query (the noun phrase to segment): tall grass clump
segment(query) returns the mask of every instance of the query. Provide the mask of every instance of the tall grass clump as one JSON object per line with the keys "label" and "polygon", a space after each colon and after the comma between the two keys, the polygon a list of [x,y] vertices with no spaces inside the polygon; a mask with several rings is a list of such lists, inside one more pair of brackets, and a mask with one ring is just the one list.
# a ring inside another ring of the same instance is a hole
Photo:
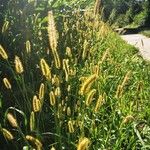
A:
{"label": "tall grass clump", "polygon": [[[52,149],[61,150],[65,149],[69,150],[104,149],[139,149],[149,147],[149,138],[150,120],[148,116],[150,115],[149,93],[150,69],[149,63],[142,60],[137,54],[137,50],[130,46],[125,44],[108,26],[101,21],[97,9],[99,4],[97,0],[93,11],[91,8],[84,11],[77,9],[76,10],[63,12],[60,16],[56,10],[46,9],[46,15],[44,10],[41,11],[40,6],[33,10],[33,16],[23,12],[24,9],[19,11],[22,15],[21,20],[24,25],[28,24],[29,26],[25,32],[16,29],[15,31],[20,33],[22,38],[19,43],[17,37],[7,45],[7,38],[10,34],[15,25],[6,14],[6,18],[11,22],[8,31],[2,32],[3,38],[0,49],[0,63],[2,67],[1,75],[0,108],[1,118],[0,127],[2,143],[0,147],[4,148],[7,144],[7,148],[22,149]],[[40,8],[41,14],[36,13]],[[32,3],[27,4],[32,8]],[[14,12],[14,7],[9,10]],[[22,3],[18,1],[17,5]],[[15,49],[11,52],[12,47]]]}

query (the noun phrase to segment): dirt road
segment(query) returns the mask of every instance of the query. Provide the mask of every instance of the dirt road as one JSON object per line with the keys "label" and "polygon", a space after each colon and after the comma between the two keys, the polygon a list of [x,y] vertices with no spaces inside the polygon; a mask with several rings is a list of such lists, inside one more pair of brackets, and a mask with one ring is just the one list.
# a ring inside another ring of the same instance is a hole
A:
{"label": "dirt road", "polygon": [[127,43],[132,45],[139,49],[140,55],[145,59],[150,61],[150,38],[148,38],[140,34],[130,34],[126,35],[123,35],[121,36]]}

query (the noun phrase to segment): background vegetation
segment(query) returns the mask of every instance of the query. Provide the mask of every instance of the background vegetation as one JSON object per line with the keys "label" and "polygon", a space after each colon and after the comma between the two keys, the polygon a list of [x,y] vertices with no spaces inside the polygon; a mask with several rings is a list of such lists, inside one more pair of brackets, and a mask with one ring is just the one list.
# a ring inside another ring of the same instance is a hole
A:
{"label": "background vegetation", "polygon": [[133,27],[149,27],[150,25],[150,1],[148,0],[125,0],[127,1],[121,0],[102,0],[103,10],[104,14],[103,16],[104,20],[110,22],[108,23],[115,25],[113,26],[118,26],[123,27],[129,25]]}
{"label": "background vegetation", "polygon": [[99,16],[99,0],[94,5],[92,1],[49,1],[45,0],[41,1],[31,0],[11,0],[7,1],[2,1],[0,17],[1,15],[0,58],[0,131],[0,145],[1,149],[35,149],[82,150],[87,148],[92,150],[105,149],[114,149],[118,150],[122,149],[129,150],[133,149],[137,150],[150,148],[150,118],[149,120],[150,110],[149,96],[150,90],[149,86],[150,80],[150,68],[149,63],[144,61],[138,54],[136,49],[123,42],[118,35],[112,32],[110,27],[100,20],[103,16]]}

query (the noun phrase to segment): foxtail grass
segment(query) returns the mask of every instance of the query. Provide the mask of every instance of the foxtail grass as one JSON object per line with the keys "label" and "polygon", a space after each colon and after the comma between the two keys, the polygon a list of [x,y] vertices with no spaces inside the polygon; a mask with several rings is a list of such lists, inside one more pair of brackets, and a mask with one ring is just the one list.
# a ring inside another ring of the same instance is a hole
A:
{"label": "foxtail grass", "polygon": [[88,138],[84,137],[85,138],[80,139],[77,147],[77,150],[87,150],[90,143],[90,140]]}
{"label": "foxtail grass", "polygon": [[2,128],[1,131],[6,139],[10,141],[14,139],[14,137],[10,131],[4,128]]}
{"label": "foxtail grass", "polygon": [[19,57],[17,56],[15,56],[15,62],[14,60],[15,64],[15,67],[16,71],[18,74],[22,74],[24,71],[24,69],[21,61]]}
{"label": "foxtail grass", "polygon": [[7,78],[3,78],[3,82],[5,86],[7,89],[11,89],[12,87],[8,79]]}
{"label": "foxtail grass", "polygon": [[8,113],[7,115],[7,119],[12,127],[17,128],[19,127],[17,121],[17,119],[12,115],[14,114]]}
{"label": "foxtail grass", "polygon": [[0,54],[2,58],[7,60],[8,58],[8,56],[6,52],[2,46],[1,44],[0,47]]}

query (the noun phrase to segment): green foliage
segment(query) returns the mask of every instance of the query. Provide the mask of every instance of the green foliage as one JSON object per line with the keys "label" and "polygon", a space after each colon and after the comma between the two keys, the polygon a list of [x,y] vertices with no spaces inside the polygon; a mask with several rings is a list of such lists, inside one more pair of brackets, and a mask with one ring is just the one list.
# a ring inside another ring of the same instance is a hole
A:
{"label": "green foliage", "polygon": [[[107,1],[103,1],[103,5],[104,9],[103,14],[104,17],[103,18],[104,21],[108,21],[112,26],[112,24],[114,25],[123,27],[132,24],[136,24],[138,26],[149,26],[149,7],[150,9],[149,5],[149,1],[144,0],[142,1],[129,0],[127,1],[121,0],[115,1],[117,0],[111,0]],[[139,20],[142,19],[141,21]]]}
{"label": "green foliage", "polygon": [[133,20],[135,21],[133,21],[135,25],[142,26],[144,26],[147,16],[147,15],[146,11],[142,11],[142,12],[135,16]]}
{"label": "green foliage", "polygon": [[149,37],[150,37],[150,30],[148,29],[146,29],[141,32],[141,33],[146,36]]}

